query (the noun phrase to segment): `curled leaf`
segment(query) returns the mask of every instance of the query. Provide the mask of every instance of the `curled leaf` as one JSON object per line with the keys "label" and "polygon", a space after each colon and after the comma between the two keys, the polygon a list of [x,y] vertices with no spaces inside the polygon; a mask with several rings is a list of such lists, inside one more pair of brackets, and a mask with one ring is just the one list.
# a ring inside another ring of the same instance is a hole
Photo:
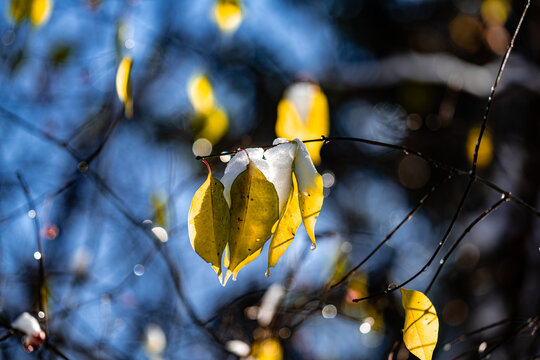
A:
{"label": "curled leaf", "polygon": [[287,249],[294,238],[297,230],[302,221],[302,218],[299,205],[297,182],[293,174],[293,185],[289,199],[284,214],[280,219],[270,244],[269,251],[267,276],[269,275],[270,267],[275,267],[278,261]]}
{"label": "curled leaf", "polygon": [[405,321],[403,333],[403,337],[404,343],[410,352],[422,360],[431,360],[438,338],[439,323],[436,311],[433,305],[426,295],[418,291],[401,288],[402,304],[405,311]]}
{"label": "curled leaf", "polygon": [[230,211],[231,216],[229,245],[230,253],[230,262],[225,281],[232,275],[235,281],[238,271],[248,262],[244,261],[261,249],[272,233],[272,228],[279,218],[278,197],[275,187],[250,160],[246,169],[238,175],[232,184],[230,191],[231,206]]}
{"label": "curled leaf", "polygon": [[125,115],[127,118],[131,118],[133,115],[133,103],[131,87],[131,72],[133,60],[129,57],[124,57],[121,62],[118,68],[116,76],[116,88],[118,96],[124,105]]}
{"label": "curled leaf", "polygon": [[229,238],[229,229],[230,219],[229,208],[223,194],[223,186],[220,181],[214,178],[209,170],[209,174],[207,179],[194,195],[188,215],[188,228],[191,245],[198,254],[206,261],[212,264],[212,267],[221,279],[221,261],[225,247]]}
{"label": "curled leaf", "polygon": [[298,183],[298,194],[299,206],[303,222],[307,232],[314,246],[316,246],[314,227],[322,206],[324,198],[323,193],[323,187],[322,178],[315,168],[305,145],[302,141],[297,139],[293,140],[298,144],[298,150],[294,162],[294,166],[293,170]]}

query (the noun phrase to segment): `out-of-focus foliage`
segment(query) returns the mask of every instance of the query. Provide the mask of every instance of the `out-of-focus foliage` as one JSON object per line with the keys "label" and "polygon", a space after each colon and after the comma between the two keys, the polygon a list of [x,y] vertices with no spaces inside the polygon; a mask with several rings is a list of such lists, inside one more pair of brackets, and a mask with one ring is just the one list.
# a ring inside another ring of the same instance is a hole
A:
{"label": "out-of-focus foliage", "polygon": [[132,94],[131,73],[133,61],[130,57],[124,57],[120,63],[118,67],[116,78],[116,89],[119,99],[123,103],[125,111],[125,116],[130,119],[133,115],[133,101]]}
{"label": "out-of-focus foliage", "polygon": [[207,179],[194,195],[188,215],[188,227],[191,244],[194,250],[206,261],[212,264],[212,267],[216,272],[221,282],[221,267],[223,252],[229,240],[229,231],[230,217],[229,208],[223,194],[223,184],[218,180],[213,177],[209,167],[209,173]]}
{"label": "out-of-focus foliage", "polygon": [[32,25],[36,26],[40,26],[47,22],[50,16],[53,6],[53,0],[11,0],[10,10],[10,14],[13,19],[18,23],[19,23],[27,19],[29,19]]}
{"label": "out-of-focus foliage", "polygon": [[[489,130],[486,130],[479,148],[477,163],[477,167],[484,167],[488,166],[491,162],[493,157],[494,146],[491,134]],[[477,143],[478,136],[480,132],[480,127],[475,127],[470,129],[466,141],[466,145],[465,150],[469,161],[472,165],[475,150]]]}
{"label": "out-of-focus foliage", "polygon": [[226,33],[230,33],[236,31],[240,25],[243,17],[242,8],[239,0],[217,0],[214,9],[214,18],[220,30]]}
{"label": "out-of-focus foliage", "polygon": [[[278,137],[292,139],[296,138],[305,139],[315,139],[329,135],[329,114],[328,105],[326,97],[318,85],[307,82],[300,82],[294,84],[287,88],[283,98],[278,105],[278,112],[275,131]],[[313,142],[306,145],[314,163],[317,165],[321,162],[320,153],[322,142]]]}
{"label": "out-of-focus foliage", "polygon": [[195,116],[191,124],[195,134],[195,138],[200,139],[206,139],[213,145],[217,144],[227,132],[228,128],[228,118],[226,113],[218,104],[215,98],[213,89],[209,79],[203,75],[193,75],[189,81],[188,86],[188,95],[195,112]]}

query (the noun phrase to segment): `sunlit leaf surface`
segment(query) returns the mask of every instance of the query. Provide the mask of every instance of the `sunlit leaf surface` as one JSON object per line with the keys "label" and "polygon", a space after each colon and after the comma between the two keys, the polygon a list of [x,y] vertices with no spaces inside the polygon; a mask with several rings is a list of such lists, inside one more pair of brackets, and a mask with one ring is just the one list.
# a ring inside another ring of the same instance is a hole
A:
{"label": "sunlit leaf surface", "polygon": [[193,248],[204,260],[212,264],[212,268],[215,270],[219,277],[221,277],[221,261],[223,253],[229,237],[229,223],[230,221],[229,208],[223,194],[223,186],[220,181],[214,178],[209,170],[209,174],[207,179],[194,195],[188,215],[188,226],[190,241]]}
{"label": "sunlit leaf surface", "polygon": [[431,360],[437,341],[439,328],[439,323],[436,311],[430,300],[422,293],[418,291],[401,288],[402,304],[405,311],[405,322],[403,332],[403,337],[404,343],[410,352],[422,360]]}
{"label": "sunlit leaf surface", "polygon": [[261,171],[250,161],[246,169],[233,182],[230,193],[231,203],[231,227],[229,243],[230,257],[230,262],[225,281],[232,275],[234,280],[238,272],[245,264],[244,260],[262,248],[265,242],[270,238],[272,229],[279,217],[278,198],[274,185],[268,181]]}
{"label": "sunlit leaf surface", "polygon": [[284,253],[294,238],[297,230],[302,221],[302,218],[299,205],[298,194],[298,186],[293,174],[293,187],[291,191],[291,195],[287,204],[286,209],[278,224],[277,228],[275,231],[269,247],[268,264],[267,276],[269,274],[270,267],[275,267],[279,259]]}
{"label": "sunlit leaf surface", "polygon": [[315,234],[314,230],[316,221],[322,207],[324,198],[323,191],[323,185],[322,178],[315,168],[309,154],[305,144],[298,140],[294,141],[298,143],[298,148],[296,157],[294,161],[294,171],[298,184],[298,194],[300,211],[305,228],[314,246],[316,245]]}

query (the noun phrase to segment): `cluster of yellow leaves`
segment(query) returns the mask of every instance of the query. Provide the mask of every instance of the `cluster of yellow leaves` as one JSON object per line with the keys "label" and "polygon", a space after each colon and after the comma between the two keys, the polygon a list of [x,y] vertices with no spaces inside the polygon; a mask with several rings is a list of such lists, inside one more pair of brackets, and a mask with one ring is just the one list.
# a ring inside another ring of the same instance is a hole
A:
{"label": "cluster of yellow leaves", "polygon": [[238,28],[242,21],[243,17],[243,12],[239,0],[218,0],[216,3],[213,11],[214,19],[220,30],[225,33],[230,33],[234,32]]}
{"label": "cluster of yellow leaves", "polygon": [[[303,222],[309,236],[315,246],[314,226],[323,202],[322,179],[315,169],[305,145],[299,140],[277,145],[271,149],[263,161],[263,149],[248,149],[237,154],[230,161],[223,180],[225,184],[213,177],[209,168],[209,174],[207,179],[194,195],[188,216],[188,226],[190,241],[195,251],[206,261],[210,263],[222,282],[222,261],[227,270],[223,283],[224,285],[231,275],[235,281],[238,271],[260,254],[265,243],[273,236],[269,250],[268,269],[276,264],[294,238],[299,225]],[[264,175],[262,167],[269,175],[270,167],[275,169],[270,180]],[[272,157],[273,149],[282,150],[281,155]],[[279,177],[279,183],[274,179]],[[236,165],[236,170],[231,169]],[[230,177],[225,181],[226,176]]]}
{"label": "cluster of yellow leaves", "polygon": [[126,118],[131,118],[133,115],[133,102],[131,86],[131,72],[133,61],[129,56],[125,56],[121,61],[117,71],[116,78],[116,89],[118,96],[120,100],[124,105],[124,109]]}
{"label": "cluster of yellow leaves", "polygon": [[[318,138],[329,135],[329,124],[328,103],[325,95],[317,84],[306,82],[300,82],[292,85],[286,90],[283,98],[278,105],[278,115],[275,130],[278,137],[291,139],[295,138],[310,139]],[[323,142],[311,142],[306,145],[313,161],[316,165],[321,162],[320,153]]]}
{"label": "cluster of yellow leaves", "polygon": [[208,77],[199,74],[191,77],[188,83],[188,95],[195,112],[196,116],[192,124],[197,139],[204,138],[214,145],[225,135],[228,129],[228,118],[226,113],[217,102],[215,98],[213,89]]}
{"label": "cluster of yellow leaves", "polygon": [[426,295],[418,291],[401,288],[402,304],[405,311],[405,322],[403,332],[403,336],[404,344],[410,352],[422,360],[431,360],[438,339],[439,323],[436,311],[433,305]]}
{"label": "cluster of yellow leaves", "polygon": [[11,0],[10,10],[10,14],[13,19],[18,23],[22,23],[25,19],[29,19],[33,26],[40,26],[47,22],[50,16],[53,6],[53,0]]}

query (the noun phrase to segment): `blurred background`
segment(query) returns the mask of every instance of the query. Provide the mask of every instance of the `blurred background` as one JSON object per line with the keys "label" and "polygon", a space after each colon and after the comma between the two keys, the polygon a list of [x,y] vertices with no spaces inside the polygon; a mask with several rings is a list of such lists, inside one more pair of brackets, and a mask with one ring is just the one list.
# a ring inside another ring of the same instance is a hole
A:
{"label": "blurred background", "polygon": [[[379,146],[335,140],[311,152],[324,181],[325,201],[316,228],[318,246],[313,252],[303,227],[270,276],[265,278],[267,249],[223,288],[209,265],[196,255],[188,242],[187,215],[193,194],[208,174],[205,166],[195,156],[247,147],[270,146],[275,137],[318,138],[322,135],[356,137],[409,147],[448,165],[468,171],[485,107],[500,63],[526,2],[506,0],[337,0],[315,1],[285,0],[158,1],[140,0],[0,0],[0,316],[1,359],[236,359],[413,359],[402,343],[403,309],[398,291],[355,304],[350,300],[377,293],[409,279],[426,264],[444,235],[466,186],[467,177],[449,174],[416,156]],[[441,320],[435,358],[537,359],[540,353],[537,328],[540,305],[540,223],[534,212],[509,200],[472,229],[449,258],[429,295]],[[478,174],[537,208],[540,188],[540,2],[533,0],[493,103],[478,162]],[[501,193],[476,181],[448,241],[431,266],[406,287],[424,292],[444,255],[472,221],[501,197]],[[48,336],[45,345],[26,355],[19,334],[11,335],[8,325],[24,311],[37,317]],[[336,288],[328,288],[364,259],[425,196],[429,197],[414,215],[353,275]],[[220,179],[229,157],[208,159],[214,175]],[[499,324],[483,331],[474,331],[495,323]]]}

